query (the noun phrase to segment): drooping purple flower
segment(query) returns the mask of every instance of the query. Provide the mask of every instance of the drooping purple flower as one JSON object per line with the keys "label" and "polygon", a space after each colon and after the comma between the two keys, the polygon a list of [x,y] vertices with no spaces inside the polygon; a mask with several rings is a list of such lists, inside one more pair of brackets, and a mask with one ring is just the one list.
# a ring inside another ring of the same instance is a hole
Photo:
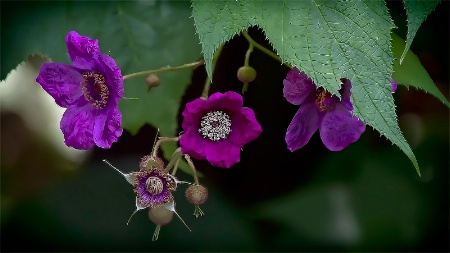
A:
{"label": "drooping purple flower", "polygon": [[98,45],[98,40],[93,40],[85,36],[80,36],[76,31],[71,31],[66,35],[65,40],[72,66],[61,63],[44,63],[36,80],[46,92],[50,94],[58,105],[67,109],[63,115],[60,123],[60,127],[64,135],[65,145],[79,149],[88,149],[96,145],[102,148],[110,148],[113,142],[116,142],[122,133],[122,115],[118,107],[118,102],[123,96],[124,91],[121,70],[116,64],[113,58],[106,54],[102,54]]}
{"label": "drooping purple flower", "polygon": [[287,101],[295,105],[301,105],[288,127],[285,138],[289,150],[293,152],[307,144],[314,133],[318,128],[323,143],[330,151],[338,151],[342,150],[352,143],[357,141],[362,133],[365,131],[365,124],[352,114],[353,106],[350,100],[351,92],[351,82],[346,79],[341,79],[342,83],[340,91],[341,99],[321,88],[316,89],[316,85],[307,76],[304,72],[300,72],[296,67],[288,72],[286,77],[283,81],[284,86],[283,93]]}
{"label": "drooping purple flower", "polygon": [[180,140],[181,152],[200,160],[208,160],[213,166],[229,168],[234,164],[240,161],[240,150],[245,144],[254,140],[261,134],[262,129],[255,117],[253,110],[243,106],[243,100],[242,96],[235,92],[229,91],[224,93],[215,93],[206,100],[200,98],[188,103],[185,108],[182,114],[183,118],[182,127],[184,131]]}

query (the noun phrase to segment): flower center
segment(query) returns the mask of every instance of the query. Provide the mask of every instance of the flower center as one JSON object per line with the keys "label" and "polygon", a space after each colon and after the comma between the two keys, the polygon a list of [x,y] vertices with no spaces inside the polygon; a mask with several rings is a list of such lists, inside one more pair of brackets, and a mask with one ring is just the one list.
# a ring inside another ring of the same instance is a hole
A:
{"label": "flower center", "polygon": [[316,90],[315,97],[316,98],[315,101],[321,112],[327,111],[330,109],[328,104],[326,103],[329,98],[331,98],[331,94],[327,91],[321,87]]}
{"label": "flower center", "polygon": [[161,179],[157,177],[153,176],[150,176],[146,181],[146,190],[153,195],[155,195],[160,194],[163,190],[163,183]]}
{"label": "flower center", "polygon": [[213,141],[218,141],[227,138],[231,131],[231,120],[228,114],[222,111],[213,111],[208,113],[202,117],[200,124],[200,129],[197,131],[205,138],[207,138]]}
{"label": "flower center", "polygon": [[82,92],[86,100],[90,102],[94,107],[98,109],[102,109],[106,106],[109,95],[109,89],[106,84],[105,79],[103,75],[97,72],[86,72],[82,74],[82,80],[81,84],[82,88]]}

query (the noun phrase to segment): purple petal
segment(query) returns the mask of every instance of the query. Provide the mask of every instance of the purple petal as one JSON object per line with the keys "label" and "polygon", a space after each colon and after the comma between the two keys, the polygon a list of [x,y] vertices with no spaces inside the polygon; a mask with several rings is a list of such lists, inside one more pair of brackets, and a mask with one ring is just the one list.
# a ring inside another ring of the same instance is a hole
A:
{"label": "purple petal", "polygon": [[397,85],[395,81],[393,80],[395,79],[391,79],[391,83],[392,93],[395,93],[397,89]]}
{"label": "purple petal", "polygon": [[65,40],[67,47],[69,56],[71,60],[73,66],[81,69],[88,70],[93,70],[95,65],[93,59],[93,55],[101,53],[98,44],[98,40],[93,40],[88,37],[84,36],[80,36],[77,32],[71,31],[66,35]]}
{"label": "purple petal", "polygon": [[123,96],[124,92],[123,82],[123,78],[121,73],[121,69],[117,65],[114,59],[108,55],[104,54],[98,54],[94,58],[96,65],[96,69],[100,70],[104,76],[107,84],[110,89],[110,94],[113,98],[113,101],[117,104]]}
{"label": "purple petal", "polygon": [[214,166],[219,167],[226,168],[230,168],[234,164],[240,161],[240,148],[233,145],[229,142],[225,140],[216,142],[210,141],[205,141],[205,151],[207,160]]}
{"label": "purple petal", "polygon": [[286,133],[285,140],[289,150],[292,152],[302,147],[307,144],[314,133],[319,127],[320,119],[320,115],[319,111],[317,107],[314,103],[308,103],[301,106],[293,118],[288,128]]}
{"label": "purple petal", "polygon": [[287,100],[289,102],[295,105],[299,105],[304,103],[314,98],[316,87],[314,83],[308,77],[304,72],[300,72],[297,68],[292,68],[288,73],[286,77],[283,81],[284,86],[283,91],[284,96]]}
{"label": "purple petal", "polygon": [[179,142],[181,149],[182,154],[187,154],[197,159],[201,160],[205,160],[206,159],[205,148],[205,144],[204,146],[205,141],[196,130],[197,129],[188,129],[188,130],[184,132],[181,136],[180,142]]}
{"label": "purple petal", "polygon": [[43,89],[53,97],[58,105],[66,108],[73,104],[82,94],[80,85],[82,78],[81,74],[77,71],[74,67],[60,63],[44,63],[41,68],[36,80],[43,88]]}
{"label": "purple petal", "polygon": [[355,116],[341,104],[337,104],[335,108],[331,111],[325,114],[320,127],[320,135],[323,142],[328,149],[332,151],[338,151],[342,150],[352,143],[357,141],[365,130],[365,124]]}
{"label": "purple petal", "polygon": [[243,105],[243,99],[241,95],[237,93],[232,91],[229,91],[222,94],[222,93],[217,92],[210,96],[207,101],[207,107],[209,111],[219,110],[223,110],[229,114],[233,114],[235,112],[239,112]]}
{"label": "purple petal", "polygon": [[63,115],[60,123],[60,127],[64,135],[65,143],[67,146],[83,150],[91,148],[95,145],[93,138],[94,119],[93,110],[89,110],[93,107],[89,104],[88,104],[83,107],[79,107],[73,106],[68,108]]}
{"label": "purple petal", "polygon": [[351,87],[352,89],[351,81],[347,79],[343,78],[340,80],[342,81],[341,88],[339,91],[339,92],[341,95],[341,103],[349,110],[353,110],[353,106],[351,102]]}
{"label": "purple petal", "polygon": [[122,126],[122,115],[118,107],[112,107],[111,109],[98,111],[95,120],[93,135],[94,141],[97,146],[101,148],[108,149],[111,147],[112,143],[117,142],[119,137],[121,136],[123,131]]}
{"label": "purple petal", "polygon": [[234,116],[232,124],[232,130],[229,137],[229,141],[235,146],[239,148],[252,141],[259,137],[262,131],[261,125],[257,121],[253,110],[244,106],[241,110],[241,113]]}
{"label": "purple petal", "polygon": [[186,131],[191,128],[198,128],[202,116],[203,116],[205,108],[206,108],[206,100],[198,98],[186,104],[185,108],[182,114],[183,118],[182,125],[183,130]]}

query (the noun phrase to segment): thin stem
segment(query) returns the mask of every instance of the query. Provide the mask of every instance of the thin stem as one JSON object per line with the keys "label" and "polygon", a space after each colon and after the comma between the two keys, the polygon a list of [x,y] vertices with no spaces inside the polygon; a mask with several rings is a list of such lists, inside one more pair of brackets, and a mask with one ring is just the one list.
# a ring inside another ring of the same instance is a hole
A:
{"label": "thin stem", "polygon": [[244,66],[249,66],[249,61],[250,55],[253,50],[254,46],[252,43],[249,43],[249,47],[246,53],[245,58]]}
{"label": "thin stem", "polygon": [[162,142],[174,141],[178,141],[180,140],[180,136],[176,137],[160,137],[154,146],[153,153],[152,151],[152,156],[155,157],[157,156],[157,153]]}
{"label": "thin stem", "polygon": [[184,157],[188,163],[191,168],[193,172],[193,176],[194,178],[195,184],[199,185],[199,181],[198,179],[196,170],[194,165],[189,155],[185,154]]}
{"label": "thin stem", "polygon": [[211,78],[212,78],[215,68],[217,61],[220,55],[223,48],[223,45],[221,45],[216,51],[213,58],[212,65],[212,70],[211,77],[210,77],[208,76],[205,82],[203,91],[201,97],[201,98],[206,100],[208,97],[210,87],[212,80]]}
{"label": "thin stem", "polygon": [[270,50],[261,45],[253,40],[247,32],[243,31],[242,30],[242,34],[246,39],[247,41],[255,47],[260,50],[274,59],[287,66],[290,68],[293,68],[287,63],[283,63],[283,62],[280,57]]}
{"label": "thin stem", "polygon": [[173,67],[169,66],[161,67],[160,69],[144,71],[134,73],[123,76],[123,80],[139,76],[153,74],[164,72],[173,71],[175,71],[186,68],[190,68],[202,65],[204,63],[203,60],[199,60],[201,61],[186,64],[179,66]]}
{"label": "thin stem", "polygon": [[174,168],[171,174],[173,176],[175,176],[176,173],[179,165],[179,163],[181,156],[176,160],[174,167]]}
{"label": "thin stem", "polygon": [[164,172],[169,173],[170,170],[179,159],[182,155],[182,153],[180,152],[176,152],[172,157],[172,158],[168,164],[167,165]]}

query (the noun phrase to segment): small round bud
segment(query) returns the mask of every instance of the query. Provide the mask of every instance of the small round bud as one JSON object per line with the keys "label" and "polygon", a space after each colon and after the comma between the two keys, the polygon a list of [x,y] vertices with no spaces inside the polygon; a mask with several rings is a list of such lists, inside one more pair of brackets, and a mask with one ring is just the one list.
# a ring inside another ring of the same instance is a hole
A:
{"label": "small round bud", "polygon": [[152,155],[147,155],[143,157],[142,157],[139,165],[141,170],[149,170],[153,167],[154,168],[160,169],[164,169],[164,165],[163,160],[157,157],[153,157]]}
{"label": "small round bud", "polygon": [[247,66],[243,66],[239,68],[237,73],[237,77],[240,81],[244,83],[248,83],[254,81],[256,77],[256,71],[253,67]]}
{"label": "small round bud", "polygon": [[167,209],[163,206],[158,206],[160,207],[150,208],[149,209],[149,213],[148,211],[149,218],[152,222],[156,224],[156,225],[163,226],[171,222],[173,218],[173,212]]}
{"label": "small round bud", "polygon": [[149,88],[158,87],[160,84],[160,80],[158,76],[154,74],[150,74],[146,77],[145,81],[147,85]]}
{"label": "small round bud", "polygon": [[189,203],[196,205],[199,205],[203,203],[207,200],[208,196],[208,192],[207,188],[201,185],[190,185],[186,190],[185,195]]}

